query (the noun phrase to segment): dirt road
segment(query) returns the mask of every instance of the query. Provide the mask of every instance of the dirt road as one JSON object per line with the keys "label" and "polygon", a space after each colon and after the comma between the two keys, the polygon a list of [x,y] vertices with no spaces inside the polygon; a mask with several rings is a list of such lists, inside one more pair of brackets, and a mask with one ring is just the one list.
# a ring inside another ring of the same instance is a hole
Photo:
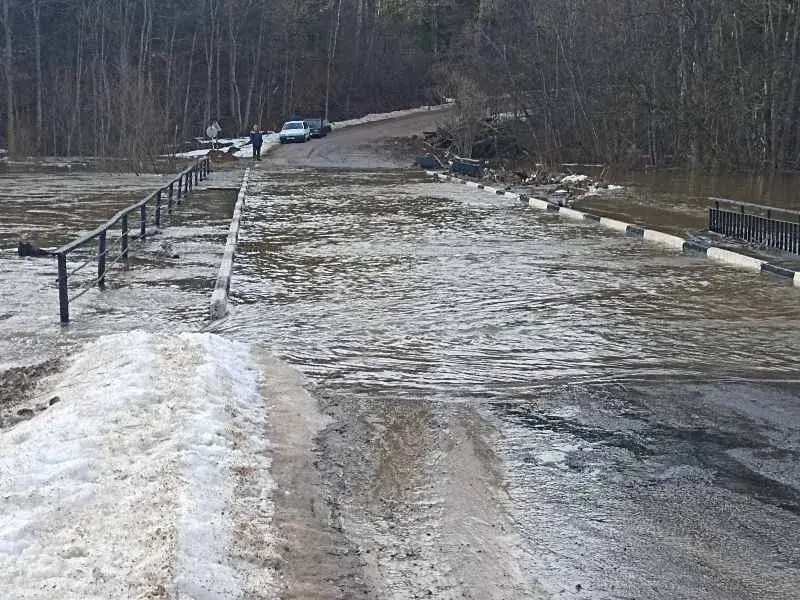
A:
{"label": "dirt road", "polygon": [[436,124],[448,120],[451,109],[445,108],[401,118],[355,126],[335,130],[325,138],[315,139],[305,143],[296,143],[283,145],[270,152],[265,166],[271,167],[342,168],[354,169],[368,168],[389,168],[410,166],[413,158],[408,152],[408,146],[397,139],[421,135],[423,131],[436,129]]}

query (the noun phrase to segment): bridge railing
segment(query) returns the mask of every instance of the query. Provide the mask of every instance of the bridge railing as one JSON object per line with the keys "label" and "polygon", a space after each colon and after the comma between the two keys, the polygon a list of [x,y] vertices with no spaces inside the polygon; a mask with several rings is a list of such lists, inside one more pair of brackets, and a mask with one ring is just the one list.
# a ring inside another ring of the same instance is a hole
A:
{"label": "bridge railing", "polygon": [[[60,318],[62,325],[70,321],[69,304],[95,287],[104,289],[108,271],[113,265],[121,261],[126,264],[129,257],[129,245],[131,241],[146,238],[149,226],[162,226],[164,208],[171,214],[175,206],[202,181],[206,179],[211,170],[210,157],[202,157],[167,183],[141,200],[121,210],[94,230],[55,250],[58,268],[58,289]],[[77,273],[96,262],[96,270],[75,294],[70,297],[70,281]],[[68,261],[69,255],[78,256],[78,264],[70,270]],[[96,251],[86,252],[87,248],[96,243]],[[118,250],[113,260],[108,260],[114,249]]]}
{"label": "bridge railing", "polygon": [[714,203],[709,209],[708,230],[732,238],[800,255],[800,211],[791,210],[717,198],[709,198]]}

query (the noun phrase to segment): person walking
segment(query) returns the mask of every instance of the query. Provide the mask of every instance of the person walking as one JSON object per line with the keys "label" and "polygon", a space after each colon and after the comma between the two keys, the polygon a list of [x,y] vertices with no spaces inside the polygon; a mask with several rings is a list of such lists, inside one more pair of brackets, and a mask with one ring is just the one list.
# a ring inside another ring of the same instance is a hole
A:
{"label": "person walking", "polygon": [[250,142],[252,146],[253,160],[261,161],[261,149],[263,142],[263,135],[258,125],[254,125],[251,131],[250,136]]}

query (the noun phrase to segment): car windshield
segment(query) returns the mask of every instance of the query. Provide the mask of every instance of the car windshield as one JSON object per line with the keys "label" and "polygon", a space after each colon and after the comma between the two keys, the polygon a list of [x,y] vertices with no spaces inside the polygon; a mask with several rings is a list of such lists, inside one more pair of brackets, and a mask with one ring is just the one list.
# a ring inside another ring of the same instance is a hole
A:
{"label": "car windshield", "polygon": [[283,128],[284,130],[293,129],[304,129],[304,124],[301,122],[288,122],[284,124]]}
{"label": "car windshield", "polygon": [[322,123],[321,124],[321,119],[310,119],[306,121],[309,125],[310,126],[316,127],[320,127]]}

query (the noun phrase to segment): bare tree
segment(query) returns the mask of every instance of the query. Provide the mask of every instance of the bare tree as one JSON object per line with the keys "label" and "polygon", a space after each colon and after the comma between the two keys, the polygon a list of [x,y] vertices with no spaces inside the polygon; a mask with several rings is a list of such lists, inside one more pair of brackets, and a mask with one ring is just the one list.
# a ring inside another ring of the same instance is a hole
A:
{"label": "bare tree", "polygon": [[12,0],[2,0],[0,7],[2,17],[4,41],[3,52],[3,62],[6,92],[5,96],[6,120],[6,139],[9,151],[14,152],[16,148],[15,92],[14,79],[13,46],[11,12]]}

